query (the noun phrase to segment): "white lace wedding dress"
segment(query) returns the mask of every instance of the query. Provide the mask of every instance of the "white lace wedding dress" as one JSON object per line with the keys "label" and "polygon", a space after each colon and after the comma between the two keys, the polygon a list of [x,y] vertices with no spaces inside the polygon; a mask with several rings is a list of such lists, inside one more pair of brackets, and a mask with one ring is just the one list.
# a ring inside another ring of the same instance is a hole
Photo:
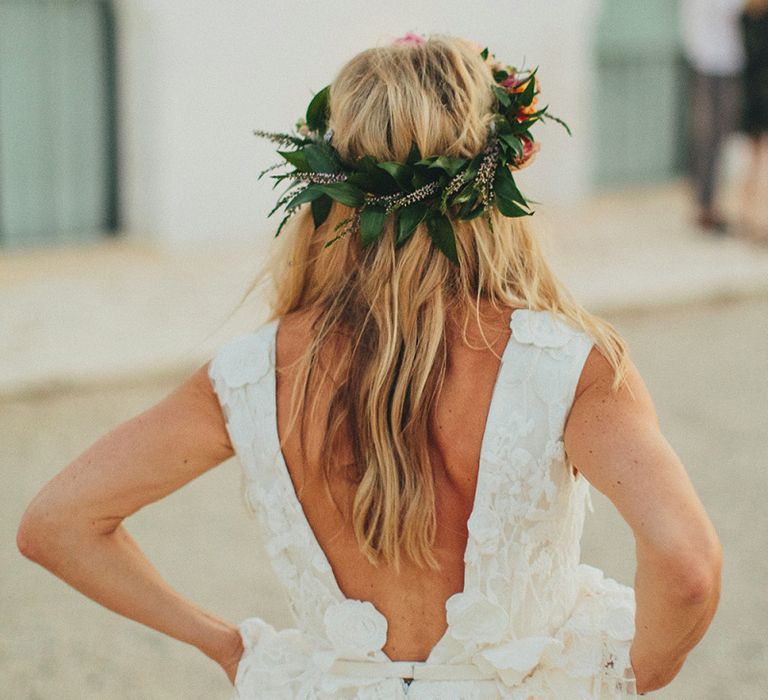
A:
{"label": "white lace wedding dress", "polygon": [[563,429],[583,365],[593,344],[590,338],[544,311],[518,310],[512,314],[511,331],[494,389],[482,445],[475,500],[468,526],[463,591],[450,597],[446,604],[448,628],[424,663],[392,662],[383,651],[388,621],[370,602],[346,599],[298,501],[279,446],[276,420],[275,337],[278,320],[231,341],[214,356],[209,373],[225,415],[231,439],[244,469],[248,498],[264,529],[267,552],[296,618],[296,627],[278,631],[258,616],[238,623],[245,647],[237,672],[233,699],[356,698],[453,700],[479,698],[576,700],[637,697],[628,651],[634,634],[634,590],[607,578],[597,569],[578,562],[585,507],[590,506],[588,482],[579,473],[575,478],[564,456]]}

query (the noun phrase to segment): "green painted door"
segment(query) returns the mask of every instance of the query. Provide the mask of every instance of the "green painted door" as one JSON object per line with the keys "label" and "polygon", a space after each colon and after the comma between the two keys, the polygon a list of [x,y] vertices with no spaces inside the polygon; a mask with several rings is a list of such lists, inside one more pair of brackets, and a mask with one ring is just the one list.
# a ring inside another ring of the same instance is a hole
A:
{"label": "green painted door", "polygon": [[0,246],[15,248],[93,241],[116,228],[116,174],[113,17],[110,3],[96,0],[0,0]]}
{"label": "green painted door", "polygon": [[664,181],[681,172],[686,137],[685,74],[680,47],[677,0],[603,0],[599,20],[596,46],[597,52],[598,80],[594,103],[593,119],[596,152],[594,181],[603,188]]}

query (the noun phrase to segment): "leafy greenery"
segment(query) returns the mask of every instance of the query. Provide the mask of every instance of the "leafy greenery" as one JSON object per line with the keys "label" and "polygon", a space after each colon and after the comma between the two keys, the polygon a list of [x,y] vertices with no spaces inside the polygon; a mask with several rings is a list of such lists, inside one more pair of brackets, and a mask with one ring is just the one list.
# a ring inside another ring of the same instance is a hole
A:
{"label": "leafy greenery", "polygon": [[377,164],[379,168],[387,172],[401,189],[407,192],[413,190],[412,180],[413,178],[413,168],[407,164],[401,164],[396,162],[386,161]]}
{"label": "leafy greenery", "polygon": [[458,259],[454,231],[449,218],[443,214],[437,213],[431,213],[427,219],[427,226],[428,232],[433,241],[436,245],[454,264],[458,265]]}
{"label": "leafy greenery", "polygon": [[302,151],[305,155],[306,161],[309,165],[311,170],[315,172],[328,173],[334,173],[340,171],[341,165],[327,144],[310,144],[303,147]]}
{"label": "leafy greenery", "polygon": [[396,242],[398,246],[402,245],[415,231],[419,224],[423,221],[427,214],[428,210],[427,204],[423,201],[419,201],[400,209],[398,213],[398,234]]}
{"label": "leafy greenery", "polygon": [[360,215],[360,230],[363,247],[367,247],[371,243],[379,237],[384,227],[386,216],[386,212],[384,208],[379,206],[367,206],[362,211]]}
{"label": "leafy greenery", "polygon": [[347,206],[355,208],[362,206],[365,200],[363,190],[346,182],[338,182],[340,183],[322,184],[315,185],[321,192],[326,194],[336,201]]}
{"label": "leafy greenery", "polygon": [[[430,168],[440,168],[451,177],[457,174],[464,166],[467,162],[467,159],[461,158],[455,158],[443,155],[435,158],[428,166]],[[420,163],[424,163],[423,159]]]}
{"label": "leafy greenery", "polygon": [[311,209],[315,228],[319,228],[325,221],[330,213],[333,201],[331,197],[325,194],[311,201]]}
{"label": "leafy greenery", "polygon": [[295,167],[297,171],[306,172],[311,170],[306,154],[302,147],[298,150],[294,151],[282,151],[278,150],[277,153],[283,157],[287,161]]}
{"label": "leafy greenery", "polygon": [[329,106],[330,84],[315,94],[308,106],[306,113],[306,122],[309,129],[313,131],[318,131],[322,134],[325,133],[327,121],[329,114]]}

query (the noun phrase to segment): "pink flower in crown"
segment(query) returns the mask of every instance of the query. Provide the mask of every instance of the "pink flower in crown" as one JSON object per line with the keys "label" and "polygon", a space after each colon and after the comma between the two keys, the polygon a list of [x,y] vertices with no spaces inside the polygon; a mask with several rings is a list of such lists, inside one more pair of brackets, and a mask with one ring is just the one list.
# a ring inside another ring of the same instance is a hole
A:
{"label": "pink flower in crown", "polygon": [[508,89],[512,88],[517,88],[521,83],[521,81],[515,73],[512,73],[500,83],[500,87],[501,86]]}
{"label": "pink flower in crown", "polygon": [[513,170],[520,170],[530,165],[534,157],[540,149],[540,143],[535,143],[526,137],[522,137],[521,139],[523,147],[523,154],[515,159],[514,166],[511,166]]}
{"label": "pink flower in crown", "polygon": [[521,139],[523,146],[523,153],[521,159],[520,158],[521,163],[519,164],[525,163],[533,155],[534,151],[534,144],[532,140],[526,137],[522,137]]}
{"label": "pink flower in crown", "polygon": [[[507,65],[506,70],[510,75],[498,84],[508,91],[506,92],[515,93],[523,92],[527,88],[531,78],[530,74],[518,73],[516,68]],[[533,77],[536,92],[540,92],[540,84],[537,76]]]}
{"label": "pink flower in crown", "polygon": [[393,43],[414,43],[416,44],[425,43],[426,39],[422,36],[412,32],[407,32],[404,36],[396,38]]}

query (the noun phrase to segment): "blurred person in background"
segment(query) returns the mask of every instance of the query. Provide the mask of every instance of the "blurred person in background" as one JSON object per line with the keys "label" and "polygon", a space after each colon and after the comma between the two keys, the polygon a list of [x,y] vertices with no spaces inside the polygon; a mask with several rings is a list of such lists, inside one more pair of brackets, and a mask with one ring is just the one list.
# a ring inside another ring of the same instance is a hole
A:
{"label": "blurred person in background", "polygon": [[743,0],[684,0],[681,4],[681,27],[684,53],[691,70],[690,110],[692,122],[691,157],[692,177],[697,209],[696,223],[705,231],[721,234],[727,231],[726,221],[717,207],[716,192],[718,166],[723,145],[727,136],[737,127],[744,54],[739,27],[740,16],[743,9]]}
{"label": "blurred person in background", "polygon": [[743,83],[744,91],[742,126],[750,140],[750,162],[744,182],[743,223],[749,236],[768,244],[768,209],[764,203],[768,192],[768,0],[749,0],[741,17],[743,38],[746,60]]}

